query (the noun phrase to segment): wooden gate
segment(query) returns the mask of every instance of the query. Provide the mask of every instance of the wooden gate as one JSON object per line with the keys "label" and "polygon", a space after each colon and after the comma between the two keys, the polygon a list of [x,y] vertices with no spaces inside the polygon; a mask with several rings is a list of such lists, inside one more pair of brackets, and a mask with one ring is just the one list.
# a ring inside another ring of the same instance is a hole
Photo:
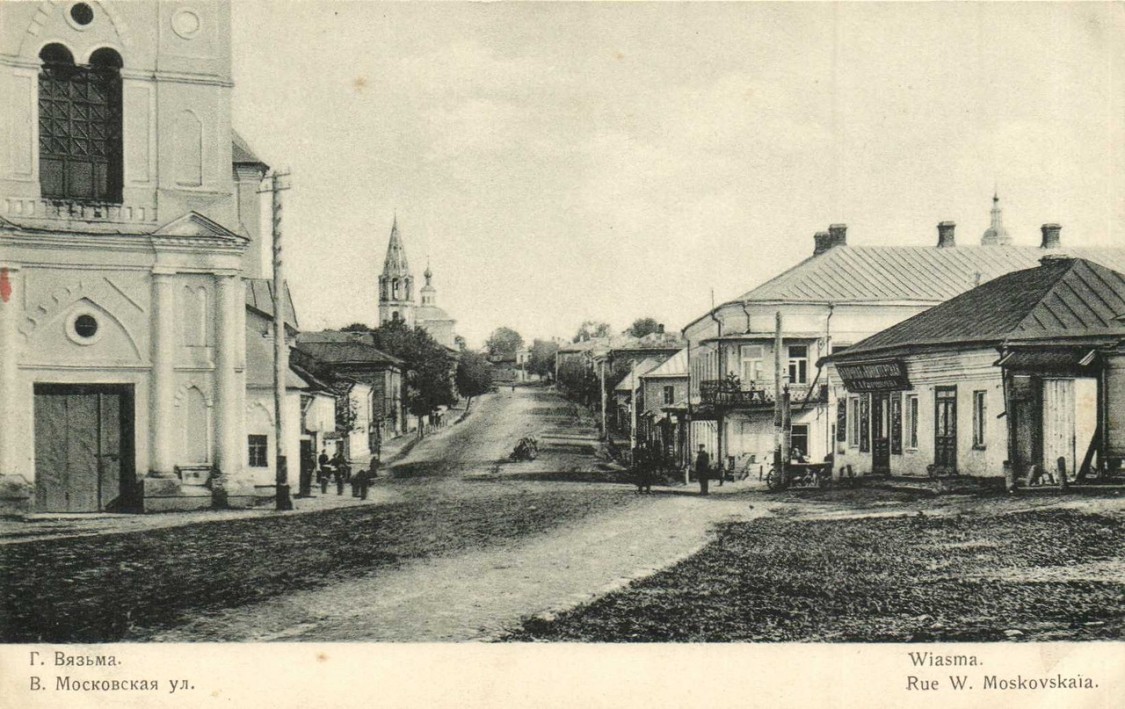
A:
{"label": "wooden gate", "polygon": [[1064,461],[1068,479],[1073,480],[1075,461],[1075,396],[1074,379],[1044,379],[1042,386],[1043,465],[1046,470],[1056,471],[1060,458]]}
{"label": "wooden gate", "polygon": [[36,510],[48,512],[128,511],[134,509],[133,432],[133,400],[131,387],[92,385],[36,385],[34,391],[36,498]]}

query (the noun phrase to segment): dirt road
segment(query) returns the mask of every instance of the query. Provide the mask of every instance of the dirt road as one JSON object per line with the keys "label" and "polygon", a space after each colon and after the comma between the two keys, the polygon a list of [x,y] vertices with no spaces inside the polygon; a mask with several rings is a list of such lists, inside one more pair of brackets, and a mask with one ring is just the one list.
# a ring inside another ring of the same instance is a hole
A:
{"label": "dirt road", "polygon": [[[354,641],[449,641],[487,639],[515,626],[521,617],[560,610],[586,601],[692,554],[704,545],[714,522],[764,514],[767,507],[729,496],[700,497],[682,490],[668,490],[526,537],[516,531],[498,543],[460,553],[416,560],[375,574],[208,615],[153,637],[164,641],[311,640]],[[573,405],[544,390],[506,390],[478,402],[468,420],[419,443],[407,457],[389,469],[390,485],[405,497],[425,493],[479,500],[509,494],[513,487],[537,486],[586,489],[591,497],[621,493],[621,485],[558,482],[559,475],[596,473],[594,433]],[[525,464],[504,461],[514,442],[526,434],[540,440],[540,459]],[[531,482],[540,475],[551,480]]]}

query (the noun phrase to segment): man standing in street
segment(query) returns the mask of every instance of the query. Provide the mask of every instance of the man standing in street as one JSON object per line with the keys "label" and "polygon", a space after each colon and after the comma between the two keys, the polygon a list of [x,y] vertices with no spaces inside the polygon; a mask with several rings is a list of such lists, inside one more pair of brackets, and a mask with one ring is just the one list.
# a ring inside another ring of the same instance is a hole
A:
{"label": "man standing in street", "polygon": [[708,478],[710,473],[709,468],[710,467],[709,456],[705,449],[704,445],[700,443],[698,453],[695,462],[695,471],[697,479],[700,485],[700,495],[708,495]]}

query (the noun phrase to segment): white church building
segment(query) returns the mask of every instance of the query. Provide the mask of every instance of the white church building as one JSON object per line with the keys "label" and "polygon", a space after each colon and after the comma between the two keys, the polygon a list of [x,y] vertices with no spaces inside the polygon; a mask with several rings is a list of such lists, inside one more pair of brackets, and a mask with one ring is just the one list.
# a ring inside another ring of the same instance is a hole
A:
{"label": "white church building", "polygon": [[265,168],[231,129],[230,6],[224,2],[188,0],[181,2],[0,2],[0,164],[0,412],[0,512],[152,511],[210,506],[215,499],[231,504],[251,504],[264,452],[249,450],[247,434],[246,283],[263,275],[258,189]]}
{"label": "white church building", "polygon": [[428,264],[424,273],[425,285],[420,289],[421,303],[417,303],[414,293],[414,278],[408,262],[404,245],[395,216],[392,226],[382,273],[379,278],[379,301],[378,312],[380,325],[397,320],[403,320],[408,326],[424,328],[439,344],[451,349],[456,349],[454,328],[456,321],[443,309],[436,305],[436,289],[432,283],[433,273]]}

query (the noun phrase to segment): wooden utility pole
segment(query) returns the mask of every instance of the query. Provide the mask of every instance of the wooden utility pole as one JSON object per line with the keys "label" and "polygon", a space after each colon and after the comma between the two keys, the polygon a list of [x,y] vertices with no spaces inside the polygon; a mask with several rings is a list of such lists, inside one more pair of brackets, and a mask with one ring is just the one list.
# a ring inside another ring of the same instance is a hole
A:
{"label": "wooden utility pole", "polygon": [[774,406],[775,420],[775,463],[778,467],[779,473],[783,468],[787,454],[784,427],[785,423],[784,407],[783,366],[782,349],[783,345],[782,330],[783,324],[781,311],[777,311],[775,315],[775,339],[774,343],[775,361],[775,402]]}
{"label": "wooden utility pole", "polygon": [[630,458],[632,461],[637,444],[636,434],[638,417],[638,394],[636,384],[636,362],[634,361],[631,368],[630,377],[631,420],[630,423]]}
{"label": "wooden utility pole", "polygon": [[603,440],[608,441],[610,438],[606,419],[607,413],[607,398],[605,382],[605,366],[606,360],[604,356],[599,361],[600,395],[602,434]]}
{"label": "wooden utility pole", "polygon": [[288,353],[286,341],[284,310],[285,306],[282,249],[282,211],[281,192],[289,188],[282,180],[290,174],[273,172],[269,189],[272,199],[273,284],[272,292],[274,317],[274,399],[276,483],[276,511],[286,511],[294,509],[290,495],[287,474],[287,458],[285,450],[284,426],[285,412],[284,405],[286,374],[288,367]]}

